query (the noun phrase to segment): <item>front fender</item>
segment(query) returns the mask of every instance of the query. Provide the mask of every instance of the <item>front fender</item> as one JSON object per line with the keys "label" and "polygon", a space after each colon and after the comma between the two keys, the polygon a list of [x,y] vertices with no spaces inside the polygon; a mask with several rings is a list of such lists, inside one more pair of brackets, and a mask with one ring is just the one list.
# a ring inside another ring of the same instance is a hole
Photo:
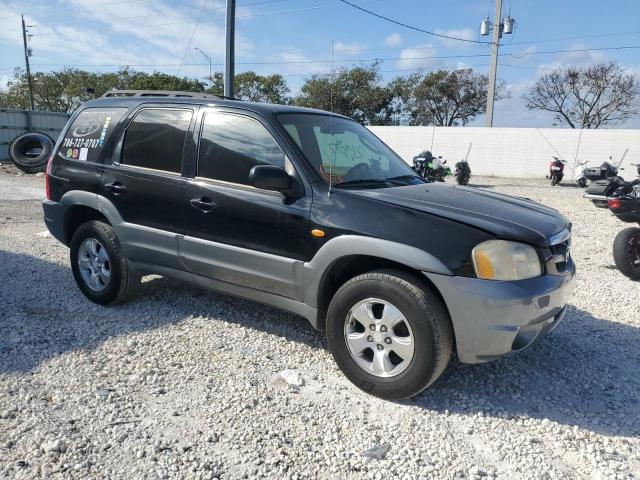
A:
{"label": "front fender", "polygon": [[365,255],[397,262],[419,271],[438,273],[442,275],[452,275],[452,271],[435,256],[421,249],[400,243],[377,238],[354,235],[343,235],[330,240],[320,248],[312,260],[304,264],[303,271],[303,290],[305,303],[318,308],[320,287],[323,275],[332,264],[341,258],[354,255]]}

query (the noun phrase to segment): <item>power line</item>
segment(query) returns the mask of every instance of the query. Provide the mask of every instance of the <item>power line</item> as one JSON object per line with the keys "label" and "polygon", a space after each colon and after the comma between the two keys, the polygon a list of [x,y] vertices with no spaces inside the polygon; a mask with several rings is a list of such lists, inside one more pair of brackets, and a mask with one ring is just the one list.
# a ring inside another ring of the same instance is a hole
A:
{"label": "power line", "polygon": [[368,14],[403,27],[416,31],[441,38],[470,43],[481,44],[488,44],[489,42],[480,41],[460,38],[425,30],[414,26],[409,25],[404,23],[379,14],[369,10],[363,8],[357,5],[346,0],[339,0],[339,1],[352,7]]}
{"label": "power line", "polygon": [[[468,54],[466,55],[451,55],[431,56],[409,57],[390,57],[349,59],[335,60],[336,62],[345,63],[354,63],[394,61],[401,60],[421,60],[444,59],[479,58],[491,57],[491,54]],[[616,51],[630,49],[640,49],[640,45],[627,46],[575,49],[555,50],[531,52],[527,52],[520,56],[509,53],[505,53],[498,55],[501,57],[509,57],[520,59],[535,55],[566,53],[597,51]],[[180,64],[135,64],[131,63],[115,64],[50,64],[42,63],[33,66],[42,67],[118,67],[124,66],[137,67],[178,67]],[[323,64],[331,63],[331,59],[316,59],[312,60],[282,61],[253,61],[237,62],[238,65],[284,65],[307,64]],[[202,66],[208,64],[200,63],[184,63],[183,66]],[[15,67],[0,67],[0,70],[11,70]],[[222,66],[222,63],[214,63],[211,65]]]}
{"label": "power line", "polygon": [[200,10],[197,20],[190,37],[179,66],[176,75],[179,75],[188,52],[191,46],[194,37],[198,27],[201,20],[202,15],[206,6],[207,0],[202,0],[202,4]]}

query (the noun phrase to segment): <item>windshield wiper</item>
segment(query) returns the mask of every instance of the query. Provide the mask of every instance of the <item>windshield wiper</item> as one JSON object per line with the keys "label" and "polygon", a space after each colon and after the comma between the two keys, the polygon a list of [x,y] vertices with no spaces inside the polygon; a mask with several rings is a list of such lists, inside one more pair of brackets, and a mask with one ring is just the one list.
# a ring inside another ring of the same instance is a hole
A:
{"label": "windshield wiper", "polygon": [[413,179],[418,179],[423,180],[421,176],[409,174],[404,174],[406,175],[401,175],[388,178],[385,180],[392,181],[398,180]]}
{"label": "windshield wiper", "polygon": [[361,179],[346,181],[334,184],[334,186],[338,187],[353,186],[380,185],[388,185],[388,181],[385,179],[376,179],[373,178],[369,179]]}

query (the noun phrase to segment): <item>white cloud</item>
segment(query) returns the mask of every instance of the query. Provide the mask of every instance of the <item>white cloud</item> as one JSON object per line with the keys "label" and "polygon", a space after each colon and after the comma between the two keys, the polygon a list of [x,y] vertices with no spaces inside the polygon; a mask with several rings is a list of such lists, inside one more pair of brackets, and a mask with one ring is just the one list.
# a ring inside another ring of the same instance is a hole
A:
{"label": "white cloud", "polygon": [[[470,41],[475,39],[475,32],[473,29],[466,27],[468,28],[456,29],[447,29],[449,30],[438,29],[434,32],[440,35],[445,35],[449,37],[459,38]],[[463,42],[451,39],[444,38],[440,38],[442,45],[446,48],[467,48],[473,44],[467,42]]]}
{"label": "white cloud", "polygon": [[336,53],[340,53],[355,54],[360,52],[366,47],[358,42],[345,43],[343,42],[338,42],[334,44],[334,50]]}
{"label": "white cloud", "polygon": [[[539,68],[542,73],[546,70],[553,69],[557,69],[569,66],[580,66],[591,65],[595,63],[600,63],[607,60],[604,52],[600,51],[575,51],[573,52],[566,52],[557,55],[552,62],[540,65]],[[569,47],[567,50],[583,50],[587,48],[584,44],[576,43]]]}
{"label": "white cloud", "polygon": [[410,69],[433,68],[441,63],[440,59],[426,58],[424,57],[432,57],[436,55],[437,51],[435,47],[431,44],[420,44],[413,47],[403,49],[400,53],[400,59],[397,63],[398,68],[403,69]]}
{"label": "white cloud", "polygon": [[[30,40],[35,56],[33,62],[36,66],[40,63],[47,69],[56,69],[45,64],[106,64],[118,66],[133,65],[135,69],[148,70],[137,65],[158,65],[155,69],[177,74],[178,66],[185,55],[185,63],[204,63],[204,59],[193,49],[198,45],[212,56],[216,64],[224,61],[224,2],[220,0],[208,0],[190,46],[189,40],[193,32],[204,0],[197,0],[181,3],[177,9],[163,1],[149,2],[132,2],[125,5],[117,3],[101,5],[80,0],[64,0],[63,7],[73,9],[73,14],[63,21],[55,22],[48,20],[48,14],[52,11],[49,5],[39,6],[25,19],[27,23],[37,25],[33,30],[36,35]],[[22,42],[19,26],[19,7],[12,4],[0,5],[0,17],[17,16],[17,28],[0,28],[0,39],[21,48]],[[236,41],[236,52],[239,57],[253,50],[252,44],[239,34]],[[192,72],[203,75],[202,67],[184,66],[180,72],[181,76]]]}
{"label": "white cloud", "polygon": [[392,33],[394,34],[391,34],[385,38],[385,44],[390,47],[397,47],[401,45],[402,43],[402,39],[401,35],[397,33]]}

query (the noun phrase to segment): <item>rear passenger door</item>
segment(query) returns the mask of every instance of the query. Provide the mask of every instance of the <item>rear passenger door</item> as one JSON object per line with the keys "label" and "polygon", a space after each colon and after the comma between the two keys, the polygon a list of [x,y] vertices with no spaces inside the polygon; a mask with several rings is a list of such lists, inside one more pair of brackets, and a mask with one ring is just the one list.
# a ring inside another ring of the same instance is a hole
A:
{"label": "rear passenger door", "polygon": [[295,173],[292,165],[266,122],[245,113],[206,109],[199,128],[200,134],[195,178],[189,179],[184,203],[185,235],[180,251],[186,265],[196,274],[296,299],[301,298],[301,275],[309,229],[310,195],[289,203],[280,192],[260,190],[249,185],[249,171],[255,165],[277,165]]}
{"label": "rear passenger door", "polygon": [[195,109],[182,106],[163,105],[159,106],[143,106],[133,114],[115,154],[113,164],[106,166],[100,180],[100,195],[108,199],[116,208],[123,221],[118,233],[128,258],[135,261],[180,268],[180,263],[177,257],[178,236],[182,233],[181,212],[186,178],[182,176],[183,161],[192,132],[191,128]]}

